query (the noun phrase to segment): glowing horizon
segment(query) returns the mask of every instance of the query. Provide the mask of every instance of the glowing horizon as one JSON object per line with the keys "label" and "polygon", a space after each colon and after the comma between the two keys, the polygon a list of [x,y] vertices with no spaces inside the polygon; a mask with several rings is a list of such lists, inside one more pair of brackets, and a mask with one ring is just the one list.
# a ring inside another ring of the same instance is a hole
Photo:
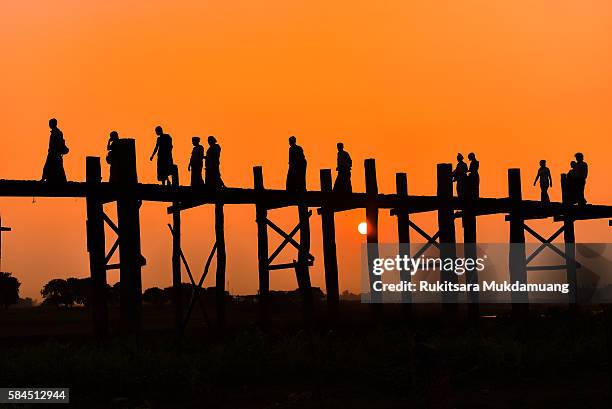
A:
{"label": "glowing horizon", "polygon": [[[192,136],[216,135],[222,147],[221,172],[227,186],[252,186],[252,165],[262,165],[266,187],[283,188],[287,165],[287,136],[296,135],[308,158],[308,186],[318,190],[320,168],[335,168],[335,143],[342,140],[353,159],[353,190],[364,191],[363,159],[376,158],[380,192],[395,192],[395,172],[408,172],[409,194],[435,194],[435,163],[453,163],[457,152],[476,152],[481,164],[481,195],[490,197],[507,195],[507,168],[521,167],[524,198],[538,199],[538,189],[531,186],[540,159],[546,159],[553,174],[552,200],[560,200],[559,174],[566,171],[575,151],[583,151],[591,169],[586,192],[591,203],[612,203],[610,147],[612,100],[612,9],[605,0],[583,4],[545,0],[493,3],[483,0],[466,3],[431,2],[265,1],[212,2],[186,1],[176,5],[160,1],[85,3],[69,0],[52,3],[30,0],[0,4],[4,59],[0,71],[3,92],[0,179],[40,179],[48,142],[47,119],[56,116],[71,151],[64,161],[69,180],[85,180],[85,156],[104,156],[109,131],[136,138],[139,178],[142,183],[155,183],[155,165],[148,160],[154,145],[154,127],[159,124],[174,137],[174,155],[184,184],[189,181],[187,168]],[[52,277],[88,276],[84,201],[68,199],[0,199],[3,222],[14,230],[3,237],[3,266],[22,281],[22,296],[38,297],[41,286]],[[229,289],[236,293],[253,293],[257,290],[254,208],[246,206],[228,206],[226,211]],[[149,263],[143,272],[143,287],[170,285],[170,243],[165,206],[147,203],[142,208],[142,246]],[[361,236],[355,228],[365,215],[355,211],[336,215],[341,288],[358,292]],[[197,271],[212,243],[212,209],[202,208],[184,213],[184,249]],[[507,242],[507,228],[501,216],[479,218],[479,240]],[[610,229],[605,221],[580,223],[577,227],[577,240],[609,241]],[[317,258],[312,273],[313,285],[324,288],[319,219],[312,217],[313,252]],[[393,218],[381,211],[380,242],[397,241]],[[272,219],[285,227],[295,225],[295,208],[271,212]],[[272,288],[295,288],[295,277],[289,273],[271,274]],[[435,215],[417,215],[414,219],[430,230],[435,227]],[[555,227],[550,223],[535,223],[545,231]],[[117,281],[117,274],[109,272],[109,282]]]}

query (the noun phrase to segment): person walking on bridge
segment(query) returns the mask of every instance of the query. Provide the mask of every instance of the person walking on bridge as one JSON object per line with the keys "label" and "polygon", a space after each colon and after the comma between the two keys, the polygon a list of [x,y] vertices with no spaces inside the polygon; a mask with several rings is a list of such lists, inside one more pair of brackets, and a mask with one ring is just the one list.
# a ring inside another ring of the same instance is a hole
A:
{"label": "person walking on bridge", "polygon": [[56,118],[49,119],[50,135],[48,153],[44,166],[41,181],[55,184],[62,183],[66,183],[67,180],[63,164],[63,156],[68,154],[69,150],[65,142],[62,131],[58,128]]}
{"label": "person walking on bridge", "polygon": [[352,160],[348,152],[344,150],[344,144],[340,142],[337,145],[338,152],[337,157],[337,176],[333,187],[333,191],[339,193],[352,193],[351,173],[352,165]]}
{"label": "person walking on bridge", "polygon": [[119,139],[119,135],[117,131],[112,131],[109,135],[109,139],[107,145],[107,150],[108,152],[106,158],[106,162],[110,165],[110,169],[109,182],[116,182],[117,176],[117,172],[116,167],[113,166],[113,158],[117,155],[116,150]]}
{"label": "person walking on bridge", "polygon": [[150,158],[151,162],[157,153],[157,178],[163,185],[170,184],[169,178],[173,171],[174,167],[172,152],[173,147],[172,143],[172,139],[170,135],[164,133],[161,126],[156,126],[155,131],[157,137],[155,148]]}
{"label": "person walking on bridge", "polygon": [[551,174],[549,169],[546,165],[546,160],[540,160],[540,167],[537,174],[533,184],[535,186],[539,179],[539,181],[541,192],[541,203],[550,203],[550,199],[548,193],[548,189],[552,187],[552,179]]}
{"label": "person walking on bridge", "polygon": [[286,190],[290,192],[302,192],[306,191],[306,176],[307,162],[303,150],[296,142],[296,137],[292,135],[289,139],[289,165],[286,183]]}
{"label": "person walking on bridge", "polygon": [[576,198],[579,205],[584,206],[587,202],[585,198],[585,191],[586,181],[588,174],[588,166],[584,159],[584,155],[579,152],[575,154],[576,162],[575,170],[576,174]]}
{"label": "person walking on bridge", "polygon": [[479,171],[479,162],[476,158],[475,154],[473,152],[468,154],[468,158],[470,162],[468,170],[468,178],[469,194],[471,198],[476,199],[480,198],[479,191],[480,182]]}
{"label": "person walking on bridge", "polygon": [[216,189],[225,187],[220,174],[220,160],[221,148],[214,136],[209,136],[207,140],[209,145],[206,151],[205,160],[205,182],[206,186],[212,189]]}
{"label": "person walking on bridge", "polygon": [[201,138],[196,136],[192,138],[193,148],[190,159],[188,170],[191,174],[191,187],[200,187],[204,185],[202,174],[203,169],[204,153],[204,147],[200,144]]}
{"label": "person walking on bridge", "polygon": [[466,186],[468,177],[467,178],[468,166],[464,161],[464,157],[461,153],[457,153],[457,164],[455,168],[452,173],[452,179],[456,184],[456,188],[458,199],[462,199],[466,198],[467,190]]}

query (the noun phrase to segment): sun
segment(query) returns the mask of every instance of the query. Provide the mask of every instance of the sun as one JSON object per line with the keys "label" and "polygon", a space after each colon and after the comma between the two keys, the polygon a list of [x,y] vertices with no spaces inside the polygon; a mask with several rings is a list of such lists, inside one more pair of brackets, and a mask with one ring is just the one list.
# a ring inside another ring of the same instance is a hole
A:
{"label": "sun", "polygon": [[367,233],[367,223],[365,222],[360,222],[358,226],[358,230],[361,235],[366,235]]}

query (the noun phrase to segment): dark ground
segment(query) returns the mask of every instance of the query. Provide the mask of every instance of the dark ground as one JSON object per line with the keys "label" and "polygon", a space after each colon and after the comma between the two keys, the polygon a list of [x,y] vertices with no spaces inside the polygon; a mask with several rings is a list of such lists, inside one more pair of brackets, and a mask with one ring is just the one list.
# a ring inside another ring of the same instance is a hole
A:
{"label": "dark ground", "polygon": [[[411,326],[403,324],[398,306],[385,306],[385,324],[375,325],[368,306],[357,303],[343,303],[341,323],[333,332],[320,323],[311,330],[303,330],[298,307],[290,304],[273,309],[274,322],[265,333],[255,326],[255,309],[253,305],[233,306],[229,312],[230,328],[223,334],[207,328],[198,315],[181,342],[170,332],[172,312],[168,307],[144,307],[144,333],[139,337],[116,337],[97,343],[90,335],[89,311],[81,308],[62,310],[51,308],[12,309],[0,311],[0,387],[71,387],[71,407],[106,408],[522,408],[611,408],[607,337],[608,315],[597,309],[583,310],[577,318],[564,311],[567,307],[533,307],[528,320],[518,322],[510,319],[507,308],[482,307],[482,315],[492,315],[471,326],[465,319],[464,305],[454,318],[442,314],[440,306],[416,306]],[[118,323],[117,309],[111,311],[114,324]],[[322,323],[324,317],[318,316],[315,322]]]}

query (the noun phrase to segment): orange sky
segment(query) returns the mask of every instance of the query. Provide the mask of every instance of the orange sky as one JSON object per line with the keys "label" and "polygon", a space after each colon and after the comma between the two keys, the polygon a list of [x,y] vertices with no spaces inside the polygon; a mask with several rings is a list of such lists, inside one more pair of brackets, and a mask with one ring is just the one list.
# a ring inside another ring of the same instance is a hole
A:
{"label": "orange sky", "polygon": [[[407,171],[412,194],[434,194],[436,162],[452,162],[457,152],[475,151],[481,162],[482,196],[506,195],[506,169],[522,167],[524,196],[537,199],[538,191],[530,186],[539,159],[546,158],[557,182],[577,149],[583,151],[591,169],[587,197],[593,202],[612,203],[609,186],[612,121],[612,7],[608,1],[518,0],[507,2],[484,0],[450,1],[277,1],[109,1],[101,2],[24,0],[0,4],[1,100],[0,178],[39,179],[46,151],[49,117],[56,116],[71,150],[64,163],[70,180],[83,180],[86,155],[104,155],[108,131],[116,128],[122,136],[137,138],[140,181],[155,181],[155,166],[147,161],[156,139],[152,129],[159,124],[174,137],[175,155],[185,182],[191,135],[216,135],[222,146],[222,173],[227,186],[251,186],[253,165],[263,165],[266,186],[282,187],[286,171],[288,135],[296,134],[309,159],[309,186],[318,188],[318,169],[335,165],[335,141],[343,140],[355,163],[353,187],[363,191],[363,158],[377,157],[380,190],[388,193],[394,190],[394,172]],[[65,199],[1,199],[2,220],[15,229],[4,237],[3,268],[22,280],[22,295],[38,298],[41,285],[52,277],[88,275],[83,200]],[[231,292],[244,293],[256,291],[256,233],[252,206],[227,208],[228,273]],[[170,285],[170,239],[166,224],[169,220],[162,205],[146,204],[142,212],[143,251],[149,262],[143,273],[143,286]],[[363,212],[337,214],[341,289],[359,290],[359,236],[355,230]],[[184,248],[194,270],[200,270],[212,243],[212,209],[202,208],[185,213]],[[484,241],[507,241],[507,227],[499,215],[481,219],[478,236]],[[605,221],[579,223],[576,236],[582,241],[609,241],[611,232]],[[313,217],[314,284],[323,287],[319,216]],[[277,289],[295,287],[293,272],[272,272],[271,284]],[[381,241],[392,242],[395,237],[393,220],[386,213],[381,219]],[[271,213],[273,219],[286,226],[294,224],[295,209]],[[431,229],[432,215],[418,218]],[[544,233],[555,227],[550,223],[539,223]],[[554,199],[559,199],[558,183],[551,192]],[[109,282],[117,281],[117,272],[109,273]]]}

